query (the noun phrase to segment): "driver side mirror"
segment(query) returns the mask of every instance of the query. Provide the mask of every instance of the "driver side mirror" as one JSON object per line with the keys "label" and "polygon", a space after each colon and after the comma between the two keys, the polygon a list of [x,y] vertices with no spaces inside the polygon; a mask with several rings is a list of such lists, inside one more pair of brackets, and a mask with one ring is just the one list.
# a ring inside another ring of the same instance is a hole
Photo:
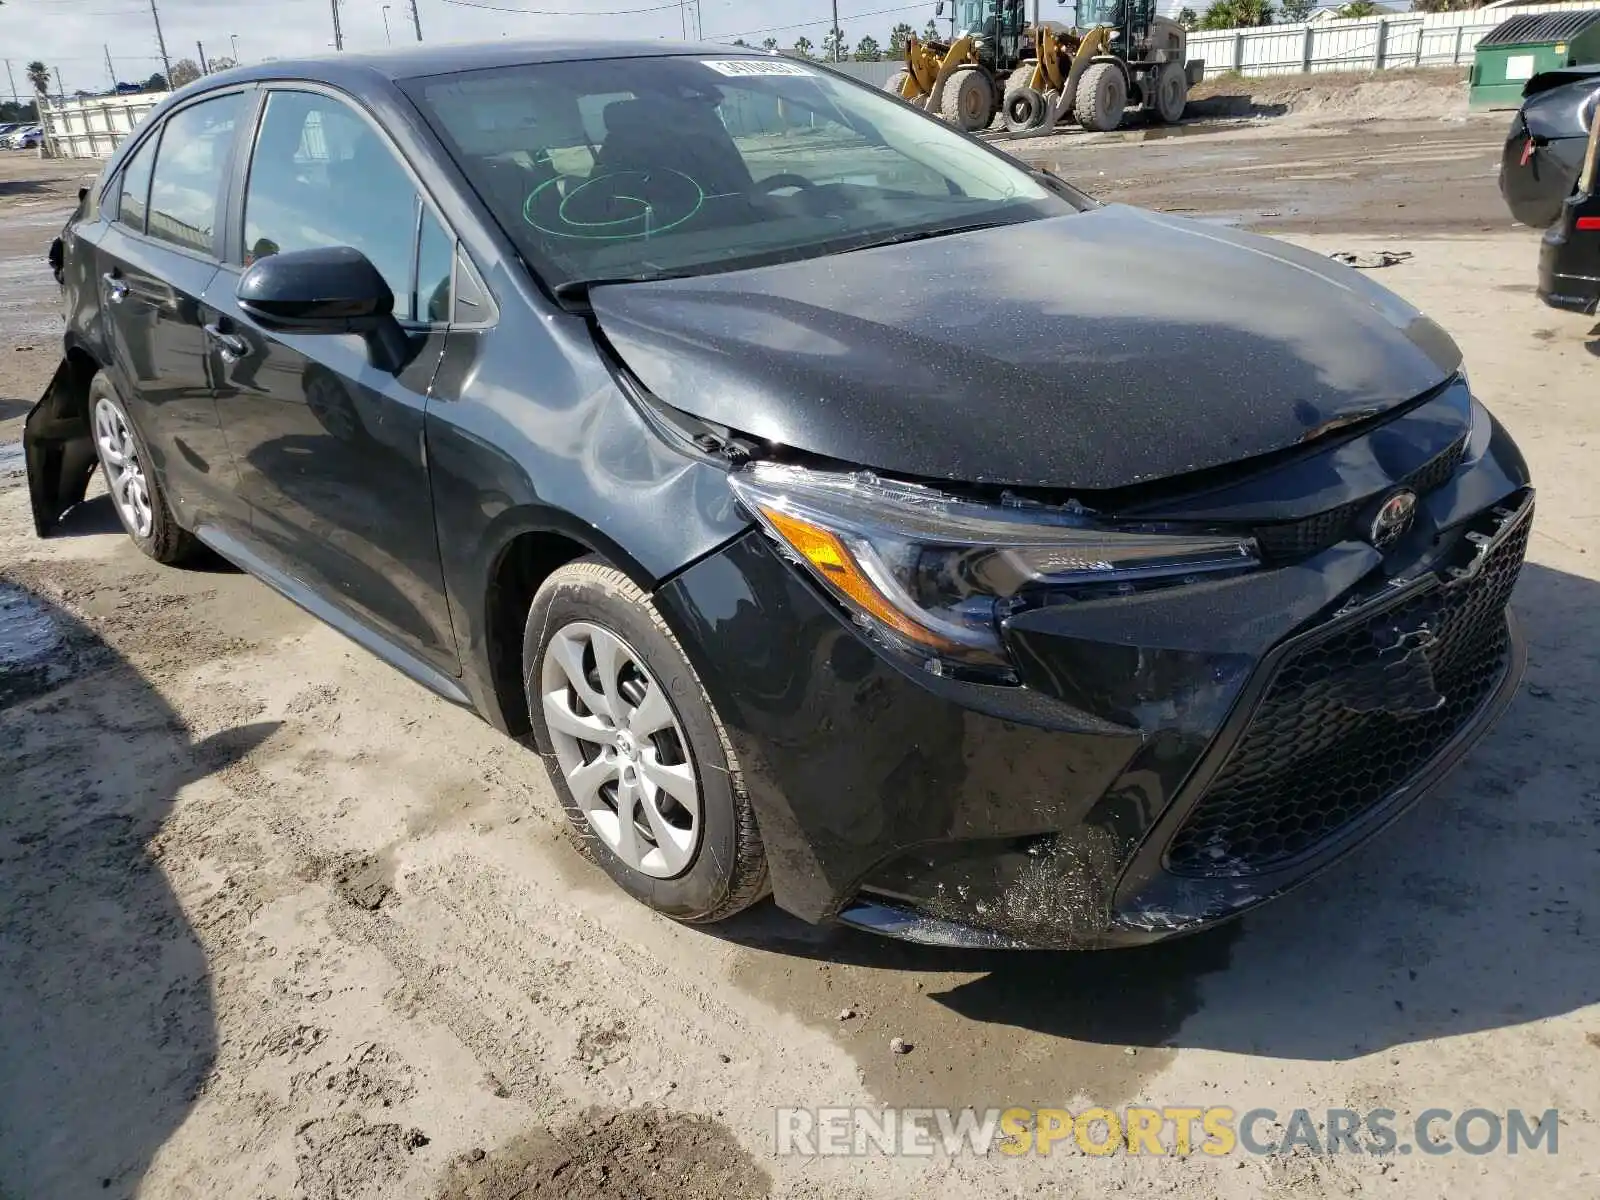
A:
{"label": "driver side mirror", "polygon": [[352,247],[331,247],[271,254],[256,261],[242,276],[235,292],[240,309],[264,330],[305,334],[361,334],[367,342],[374,367],[397,373],[411,356],[410,340],[393,314],[394,295],[381,274],[365,255]]}

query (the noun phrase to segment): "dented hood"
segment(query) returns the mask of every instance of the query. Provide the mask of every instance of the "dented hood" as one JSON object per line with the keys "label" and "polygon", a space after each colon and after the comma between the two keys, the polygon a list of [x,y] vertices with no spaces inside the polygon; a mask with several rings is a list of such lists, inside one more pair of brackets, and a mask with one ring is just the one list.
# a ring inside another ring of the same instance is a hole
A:
{"label": "dented hood", "polygon": [[658,398],[675,407],[750,435],[880,470],[924,477],[1025,486],[1107,489],[1216,466],[1282,449],[1331,427],[1404,403],[1443,381],[1459,367],[1460,353],[1440,327],[1357,272],[1285,243],[1119,205],[1070,216],[724,274],[595,288],[590,298],[600,326],[627,365]]}

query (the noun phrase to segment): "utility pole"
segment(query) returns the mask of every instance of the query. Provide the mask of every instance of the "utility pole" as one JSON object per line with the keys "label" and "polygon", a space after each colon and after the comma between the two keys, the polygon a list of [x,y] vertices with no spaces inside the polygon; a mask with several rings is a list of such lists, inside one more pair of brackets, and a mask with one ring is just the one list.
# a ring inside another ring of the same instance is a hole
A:
{"label": "utility pole", "polygon": [[238,38],[238,34],[230,34],[230,40],[232,51],[232,55],[235,66],[239,65]]}
{"label": "utility pole", "polygon": [[836,65],[840,60],[840,50],[841,32],[839,24],[838,5],[838,0],[833,0],[832,9],[832,23],[833,61]]}
{"label": "utility pole", "polygon": [[334,46],[337,51],[343,51],[343,38],[339,10],[339,0],[333,0],[331,5],[334,36]]}
{"label": "utility pole", "polygon": [[59,66],[57,66],[54,70],[58,87],[58,101],[64,104],[65,100],[65,92]]}
{"label": "utility pole", "polygon": [[117,81],[115,69],[109,51],[109,44],[103,44],[105,55],[105,61],[110,82],[110,90],[115,94],[117,87]]}
{"label": "utility pole", "polygon": [[417,5],[417,0],[410,0],[410,8],[416,39],[419,43],[423,41],[423,36],[420,24],[420,18]]}
{"label": "utility pole", "polygon": [[158,46],[163,67],[164,76],[170,90],[172,86],[171,75],[171,67],[164,41],[156,0],[150,0],[150,6],[158,42]]}
{"label": "utility pole", "polygon": [[679,0],[680,16],[680,36],[686,41],[688,37],[687,14],[687,0]]}
{"label": "utility pole", "polygon": [[21,105],[20,97],[17,91],[12,70],[11,60],[7,59],[5,60],[9,83],[13,100],[13,104]]}
{"label": "utility pole", "polygon": [[196,46],[202,75],[208,75],[210,71],[209,65],[201,42],[197,39]]}

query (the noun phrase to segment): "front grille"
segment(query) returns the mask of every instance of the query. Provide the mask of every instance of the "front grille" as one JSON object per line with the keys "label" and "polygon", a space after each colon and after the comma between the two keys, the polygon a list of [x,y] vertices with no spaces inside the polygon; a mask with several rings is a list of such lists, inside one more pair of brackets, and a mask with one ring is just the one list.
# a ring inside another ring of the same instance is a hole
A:
{"label": "front grille", "polygon": [[[1363,500],[1334,508],[1297,521],[1270,523],[1255,527],[1252,531],[1264,561],[1271,564],[1291,562],[1315,555],[1346,539],[1360,536],[1355,520],[1371,500]],[[1463,462],[1468,439],[1464,434],[1445,450],[1402,479],[1398,485],[1408,488],[1419,496],[1425,495],[1446,483]]]}
{"label": "front grille", "polygon": [[1284,866],[1381,804],[1432,761],[1490,698],[1508,670],[1510,643],[1505,611],[1523,563],[1531,521],[1525,517],[1484,560],[1477,574],[1452,585],[1435,587],[1349,624],[1294,653],[1279,666],[1246,729],[1167,850],[1167,866],[1173,873],[1195,876],[1246,876]]}

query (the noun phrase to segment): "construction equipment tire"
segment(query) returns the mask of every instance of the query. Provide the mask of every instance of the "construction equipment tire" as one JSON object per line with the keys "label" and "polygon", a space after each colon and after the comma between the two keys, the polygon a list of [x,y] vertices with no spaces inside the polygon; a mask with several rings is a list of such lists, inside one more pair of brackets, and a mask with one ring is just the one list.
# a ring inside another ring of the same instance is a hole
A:
{"label": "construction equipment tire", "polygon": [[1012,133],[1023,133],[1037,130],[1045,123],[1049,111],[1042,93],[1029,86],[1022,86],[1007,92],[1003,106],[1005,128]]}
{"label": "construction equipment tire", "polygon": [[980,67],[962,67],[950,75],[946,82],[941,103],[941,112],[945,120],[963,132],[976,132],[989,128],[996,114],[997,101],[987,75]]}
{"label": "construction equipment tire", "polygon": [[1023,87],[1031,87],[1033,82],[1033,76],[1037,66],[1033,62],[1017,67],[1008,78],[1003,92],[1008,95],[1014,91]]}
{"label": "construction equipment tire", "polygon": [[1188,83],[1184,67],[1177,63],[1166,63],[1159,68],[1150,83],[1154,101],[1153,105],[1147,104],[1147,108],[1153,108],[1156,116],[1164,123],[1175,123],[1181,120],[1187,103]]}
{"label": "construction equipment tire", "polygon": [[1120,66],[1114,62],[1091,63],[1083,73],[1077,88],[1074,108],[1080,124],[1086,130],[1096,132],[1115,131],[1120,125],[1127,101],[1127,83]]}
{"label": "construction equipment tire", "polygon": [[910,72],[906,70],[900,70],[892,74],[884,86],[884,90],[899,97],[904,98],[904,88],[910,77]]}

